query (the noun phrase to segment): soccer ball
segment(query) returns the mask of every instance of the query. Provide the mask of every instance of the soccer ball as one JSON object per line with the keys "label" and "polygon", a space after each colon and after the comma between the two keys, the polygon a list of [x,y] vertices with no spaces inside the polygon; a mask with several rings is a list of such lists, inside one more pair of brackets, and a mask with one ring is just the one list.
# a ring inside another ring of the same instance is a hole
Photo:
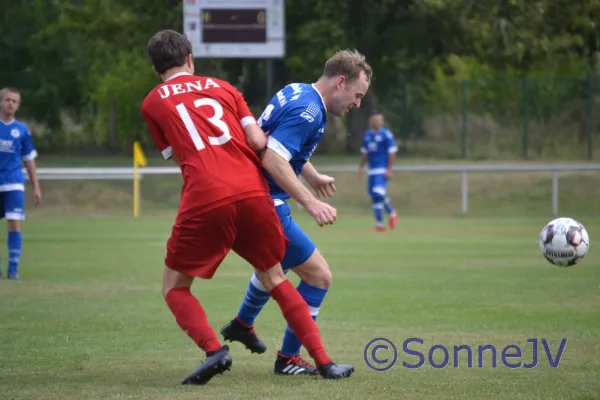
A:
{"label": "soccer ball", "polygon": [[539,238],[539,247],[542,254],[550,263],[562,267],[573,266],[582,260],[587,253],[589,248],[589,236],[583,225],[579,222],[571,218],[566,218],[562,217],[550,221],[543,229]]}

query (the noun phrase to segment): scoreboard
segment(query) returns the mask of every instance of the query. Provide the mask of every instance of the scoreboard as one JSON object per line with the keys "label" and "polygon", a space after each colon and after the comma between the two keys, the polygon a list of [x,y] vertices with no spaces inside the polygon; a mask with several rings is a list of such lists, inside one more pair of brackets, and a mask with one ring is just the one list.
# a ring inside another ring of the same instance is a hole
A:
{"label": "scoreboard", "polygon": [[241,9],[237,10],[233,9],[204,9],[201,14],[202,24],[202,29],[201,34],[204,43],[208,44],[217,43],[261,43],[263,44],[267,42],[266,9]]}
{"label": "scoreboard", "polygon": [[184,32],[192,44],[194,57],[203,58],[209,57],[242,58],[279,58],[285,56],[285,41],[284,0],[184,0]]}

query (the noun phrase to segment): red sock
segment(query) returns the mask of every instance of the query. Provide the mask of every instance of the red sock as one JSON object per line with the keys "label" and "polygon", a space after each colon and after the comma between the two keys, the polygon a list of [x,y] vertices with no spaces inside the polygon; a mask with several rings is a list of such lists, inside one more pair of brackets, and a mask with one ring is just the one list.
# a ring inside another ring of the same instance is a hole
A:
{"label": "red sock", "polygon": [[317,367],[332,362],[326,352],[321,340],[320,334],[317,326],[310,314],[307,304],[288,279],[275,287],[270,293],[271,297],[276,300],[286,320],[302,344],[307,350],[311,357],[315,360]]}
{"label": "red sock", "polygon": [[203,350],[207,353],[213,352],[219,350],[222,346],[218,339],[214,330],[209,323],[205,312],[196,297],[193,296],[189,288],[181,288],[170,289],[165,298],[167,305],[175,317],[176,321],[182,330]]}

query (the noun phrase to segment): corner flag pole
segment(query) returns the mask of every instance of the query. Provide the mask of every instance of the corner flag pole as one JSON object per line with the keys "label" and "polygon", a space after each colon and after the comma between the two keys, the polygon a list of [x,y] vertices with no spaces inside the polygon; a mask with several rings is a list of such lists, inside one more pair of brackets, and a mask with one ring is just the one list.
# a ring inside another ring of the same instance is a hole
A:
{"label": "corner flag pole", "polygon": [[140,144],[138,141],[135,141],[133,145],[133,214],[136,219],[139,215],[140,209],[140,177],[138,173],[138,167],[143,167],[147,166],[147,161]]}

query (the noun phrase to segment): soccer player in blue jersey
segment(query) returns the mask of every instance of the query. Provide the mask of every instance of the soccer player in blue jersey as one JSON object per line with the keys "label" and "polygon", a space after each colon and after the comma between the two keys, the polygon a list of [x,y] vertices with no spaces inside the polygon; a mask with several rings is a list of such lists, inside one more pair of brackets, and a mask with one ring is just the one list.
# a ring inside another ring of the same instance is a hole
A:
{"label": "soccer player in blue jersey", "polygon": [[[19,264],[21,255],[22,241],[20,222],[25,219],[24,205],[25,177],[22,171],[22,161],[24,162],[33,187],[33,196],[34,204],[38,205],[41,201],[41,192],[36,173],[35,159],[37,155],[29,130],[25,124],[15,119],[15,115],[20,105],[20,94],[15,88],[5,88],[0,90],[0,218],[6,218],[8,227],[8,262],[7,275],[8,279],[19,279]],[[0,266],[0,277],[2,277],[2,270]]]}
{"label": "soccer player in blue jersey", "polygon": [[[351,108],[358,108],[370,85],[372,72],[363,55],[356,51],[342,50],[333,55],[325,64],[322,76],[313,84],[293,83],[286,86],[275,95],[265,109],[259,120],[261,127],[268,135],[267,148],[262,157],[262,163],[277,213],[289,243],[282,266],[286,273],[291,269],[302,279],[297,289],[309,306],[312,315],[315,320],[332,280],[332,275],[327,263],[315,245],[292,217],[288,199],[294,199],[315,219],[319,226],[333,224],[336,219],[336,209],[318,200],[297,177],[301,175],[318,196],[331,196],[335,190],[334,178],[319,173],[308,161],[325,133],[327,112],[339,117],[346,115]],[[254,274],[251,279],[241,306],[236,317],[220,330],[225,340],[242,342],[251,352],[262,353],[266,351],[266,346],[258,337],[254,329],[254,321],[268,300],[270,296]],[[275,374],[298,375],[317,375],[318,371],[300,356],[301,344],[288,324],[284,337],[282,347],[277,353],[274,369]]]}
{"label": "soccer player in blue jersey", "polygon": [[367,175],[367,189],[368,193],[371,198],[373,212],[376,222],[375,231],[385,231],[384,218],[384,209],[389,217],[389,225],[391,229],[395,228],[397,223],[398,217],[387,194],[388,183],[392,175],[392,169],[396,154],[398,150],[392,132],[384,127],[384,120],[382,114],[375,114],[369,119],[370,129],[365,132],[361,148],[361,160],[359,166],[359,177],[363,177],[365,164],[368,164]]}

